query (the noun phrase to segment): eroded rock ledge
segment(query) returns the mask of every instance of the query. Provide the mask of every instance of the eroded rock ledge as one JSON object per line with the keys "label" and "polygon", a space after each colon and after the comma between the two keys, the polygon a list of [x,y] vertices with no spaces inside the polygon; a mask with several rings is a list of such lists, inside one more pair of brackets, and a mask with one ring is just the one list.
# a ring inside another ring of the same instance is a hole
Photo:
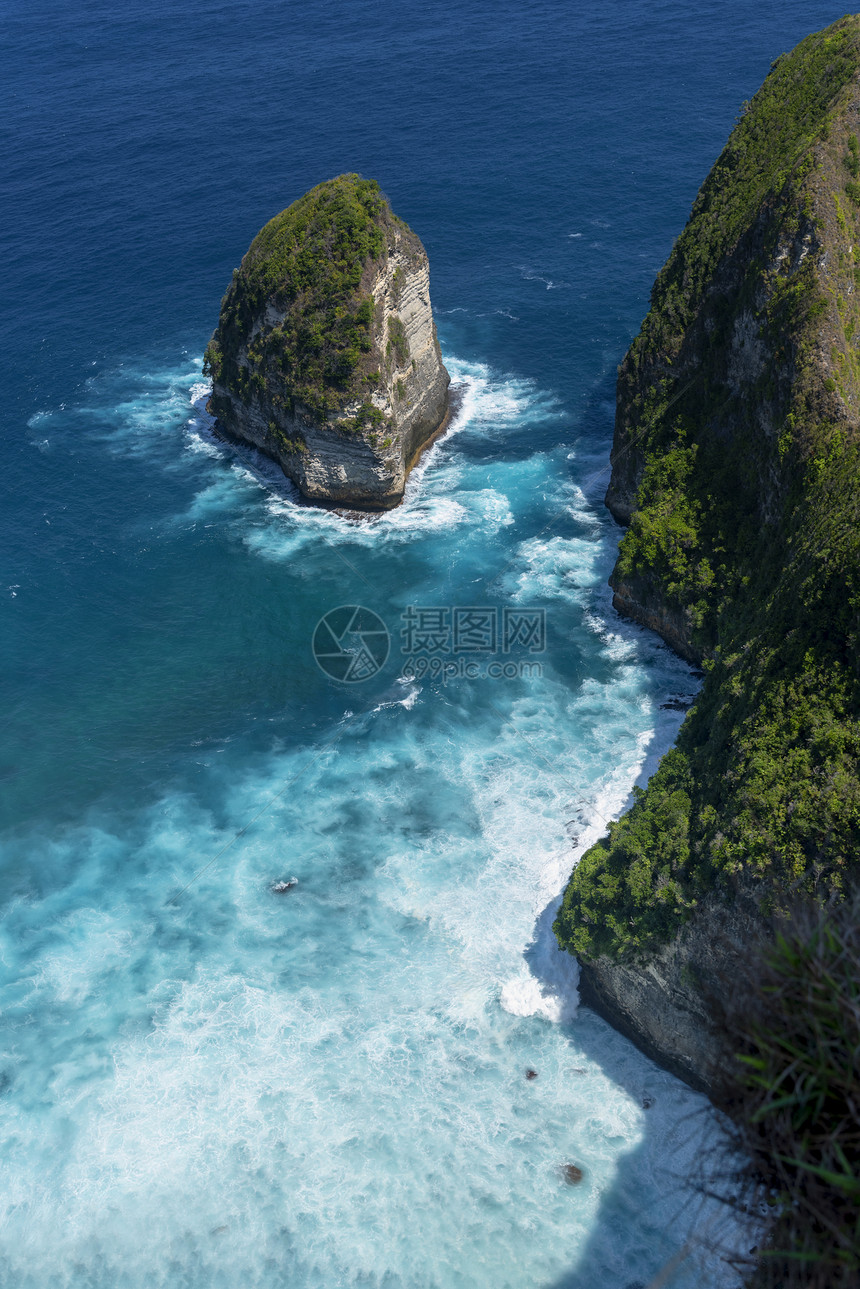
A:
{"label": "eroded rock ledge", "polygon": [[443,428],[447,418],[449,375],[443,364],[430,303],[428,258],[419,238],[393,212],[376,183],[350,173],[319,185],[266,225],[252,243],[223,300],[218,326],[206,352],[206,369],[214,384],[209,406],[223,434],[254,445],[276,460],[308,500],[366,510],[386,510],[401,501],[409,471],[426,443]]}

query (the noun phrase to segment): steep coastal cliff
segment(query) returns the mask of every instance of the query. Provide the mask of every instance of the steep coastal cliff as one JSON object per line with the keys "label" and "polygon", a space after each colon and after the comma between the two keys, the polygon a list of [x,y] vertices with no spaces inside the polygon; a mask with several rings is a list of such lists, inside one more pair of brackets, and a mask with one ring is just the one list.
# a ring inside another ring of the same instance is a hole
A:
{"label": "steep coastal cliff", "polygon": [[611,580],[617,609],[659,632],[672,647],[705,670],[704,687],[673,748],[630,810],[582,860],[572,876],[555,927],[560,942],[583,960],[583,996],[654,1056],[697,1086],[708,1090],[724,1061],[723,1040],[713,1023],[713,999],[756,938],[770,935],[773,917],[797,898],[838,899],[856,882],[860,841],[860,256],[860,19],[849,16],[782,56],[742,115],[697,198],[689,221],[655,283],[649,312],[619,371],[609,508],[628,527]]}
{"label": "steep coastal cliff", "polygon": [[209,408],[226,434],[255,445],[275,459],[307,499],[373,510],[388,509],[401,501],[408,473],[422,447],[443,425],[447,416],[449,376],[442,362],[429,297],[429,265],[421,240],[394,214],[376,183],[350,173],[319,185],[267,224],[252,243],[222,302],[219,324],[206,351],[206,369],[214,384]]}

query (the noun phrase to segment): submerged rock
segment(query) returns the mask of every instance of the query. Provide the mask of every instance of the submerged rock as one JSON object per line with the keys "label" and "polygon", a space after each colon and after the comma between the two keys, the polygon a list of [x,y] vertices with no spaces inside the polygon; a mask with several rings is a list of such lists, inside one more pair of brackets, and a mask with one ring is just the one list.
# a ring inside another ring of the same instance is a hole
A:
{"label": "submerged rock", "polygon": [[582,1182],[584,1175],[583,1170],[577,1165],[568,1163],[562,1166],[561,1171],[564,1179],[568,1185],[577,1185]]}
{"label": "submerged rock", "polygon": [[272,883],[270,887],[271,892],[277,894],[282,894],[286,893],[298,885],[298,880],[295,876],[287,880],[282,880]]}
{"label": "submerged rock", "polygon": [[224,435],[252,444],[276,460],[308,500],[359,509],[386,510],[401,501],[408,473],[424,445],[444,426],[447,417],[449,374],[443,365],[430,303],[428,257],[418,237],[392,211],[377,183],[348,173],[317,186],[269,222],[254,239],[223,299],[218,326],[206,351],[205,370],[214,383],[209,408]]}

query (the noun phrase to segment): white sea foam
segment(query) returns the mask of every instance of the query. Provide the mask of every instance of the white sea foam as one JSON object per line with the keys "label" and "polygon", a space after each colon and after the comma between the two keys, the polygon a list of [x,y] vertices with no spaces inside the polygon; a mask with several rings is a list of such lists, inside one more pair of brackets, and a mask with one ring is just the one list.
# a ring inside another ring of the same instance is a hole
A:
{"label": "white sea foam", "polygon": [[410,712],[417,702],[421,691],[421,686],[412,683],[403,678],[400,682],[408,686],[408,691],[404,698],[385,700],[376,705],[372,710],[375,713],[388,709],[400,707]]}
{"label": "white sea foam", "polygon": [[217,459],[223,458],[225,454],[224,450],[212,437],[204,435],[196,424],[190,423],[186,438],[186,446],[187,450]]}
{"label": "white sea foam", "polygon": [[525,267],[521,267],[520,272],[523,279],[527,281],[536,281],[544,284],[546,290],[550,290],[569,287],[571,285],[566,281],[556,281],[543,276]]}
{"label": "white sea foam", "polygon": [[[542,422],[561,414],[557,404],[527,381],[495,372],[485,364],[447,359],[458,401],[444,437],[430,447],[410,475],[403,503],[392,512],[358,523],[346,516],[306,506],[276,463],[249,446],[228,445],[215,436],[206,404],[212,385],[199,376],[202,359],[191,356],[175,367],[152,372],[135,372],[127,369],[91,379],[92,401],[76,410],[89,424],[91,433],[112,451],[133,456],[157,456],[167,470],[179,466],[174,450],[179,427],[190,456],[211,459],[214,470],[226,467],[241,485],[254,481],[270,495],[264,501],[271,522],[247,530],[247,545],[265,558],[288,559],[318,539],[362,545],[409,541],[467,524],[508,526],[513,520],[509,499],[495,488],[462,489],[455,438],[466,431],[497,440],[526,417]],[[205,479],[196,500],[175,521],[184,522],[209,509],[217,496],[217,509],[229,509],[228,491],[218,479]],[[33,428],[51,418],[47,411],[33,418]],[[238,506],[246,504],[242,490],[234,497]],[[118,395],[114,402],[109,398],[115,387]],[[187,417],[189,403],[195,414]]]}
{"label": "white sea foam", "polygon": [[[0,1239],[0,1278],[24,1289],[82,1285],[91,1268],[115,1289],[258,1286],[514,1289],[559,1283],[579,1258],[585,1283],[645,1283],[696,1224],[677,1180],[715,1140],[689,1127],[705,1103],[585,1013],[577,1014],[577,963],[557,948],[550,924],[572,865],[620,811],[684,719],[659,702],[696,691],[687,669],[650,636],[614,618],[602,584],[612,552],[582,490],[556,479],[552,454],[473,464],[455,435],[499,443],[528,416],[548,422],[560,412],[550,397],[477,364],[450,364],[465,393],[453,434],[424,457],[402,508],[369,523],[298,505],[271,463],[209,439],[205,411],[188,424],[188,399],[205,399],[188,374],[161,383],[158,398],[123,400],[125,436],[104,439],[110,451],[162,450],[167,470],[187,461],[196,481],[185,519],[232,522],[253,554],[286,562],[297,578],[318,576],[330,554],[390,550],[396,583],[406,542],[427,540],[443,570],[473,540],[502,535],[535,492],[579,526],[576,537],[521,537],[503,582],[519,602],[555,605],[556,626],[601,652],[601,667],[573,682],[548,669],[539,685],[437,688],[403,681],[362,695],[335,721],[253,760],[230,750],[196,760],[193,796],[175,791],[133,814],[22,842],[12,864],[35,852],[46,875],[42,893],[12,903],[0,928],[10,1092],[0,1099],[0,1139],[6,1142],[7,1225]],[[584,1168],[584,1184],[572,1192],[557,1171],[568,1160]],[[300,883],[288,897],[272,895],[271,884],[295,873]],[[705,1283],[731,1285],[723,1268],[710,1269]],[[690,1289],[703,1277],[680,1272],[677,1286]],[[475,580],[485,572],[483,548],[477,545]]]}
{"label": "white sea foam", "polygon": [[210,380],[199,380],[192,383],[189,390],[189,399],[191,403],[201,411],[205,411],[205,405],[212,391],[212,385]]}
{"label": "white sea foam", "polygon": [[[427,450],[408,479],[403,502],[391,512],[358,522],[345,515],[309,507],[284,494],[283,486],[266,503],[270,522],[250,530],[245,538],[250,548],[263,557],[283,561],[320,542],[376,548],[379,544],[410,542],[464,526],[493,529],[510,525],[514,519],[509,498],[496,487],[469,488],[463,477],[463,466],[456,452],[456,436],[467,432],[497,438],[528,415],[543,420],[560,415],[555,401],[539,394],[531,383],[493,373],[485,364],[465,362],[448,358],[447,362],[458,393],[458,404],[445,436]],[[276,482],[265,464],[254,462],[262,482]]]}
{"label": "white sea foam", "polygon": [[[85,399],[76,406],[39,414],[40,418],[59,426],[80,425],[91,439],[101,442],[107,450],[117,455],[157,459],[166,470],[181,468],[181,459],[176,456],[177,441],[184,431],[188,440],[206,440],[212,421],[204,409],[211,385],[201,377],[202,356],[184,354],[174,365],[145,369],[126,366],[96,374],[85,383]],[[189,406],[194,409],[189,419]]]}
{"label": "white sea foam", "polygon": [[518,600],[561,598],[580,603],[585,593],[590,591],[597,579],[598,567],[605,558],[602,544],[592,539],[566,538],[557,537],[543,538],[538,537],[522,542],[517,548],[515,562],[504,578],[505,585]]}

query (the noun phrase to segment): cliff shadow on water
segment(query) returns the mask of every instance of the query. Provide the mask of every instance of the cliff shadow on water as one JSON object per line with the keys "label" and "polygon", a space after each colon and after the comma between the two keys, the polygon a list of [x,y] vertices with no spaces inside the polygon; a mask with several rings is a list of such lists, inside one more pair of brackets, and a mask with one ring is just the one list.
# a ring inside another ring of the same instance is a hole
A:
{"label": "cliff shadow on water", "polygon": [[[696,1289],[704,1283],[711,1289],[736,1289],[753,1267],[751,1254],[759,1236],[760,1219],[732,1206],[742,1163],[713,1108],[702,1096],[690,1090],[680,1096],[675,1077],[653,1064],[630,1045],[621,1045],[609,1024],[591,1010],[582,1006],[571,1026],[570,1041],[579,1056],[597,1063],[610,1081],[641,1108],[642,1135],[638,1144],[619,1159],[612,1184],[601,1193],[590,1236],[575,1265],[545,1289],[658,1289]],[[660,1211],[643,1211],[643,1174],[653,1184],[659,1167]],[[649,1233],[649,1250],[632,1243],[628,1233],[636,1229]],[[572,1205],[588,1185],[588,1177],[570,1187]]]}
{"label": "cliff shadow on water", "polygon": [[[738,1161],[720,1118],[698,1088],[679,1084],[677,1075],[686,1073],[662,1059],[659,1050],[646,1055],[637,1034],[609,1022],[588,1004],[588,990],[567,1030],[570,1049],[583,1063],[594,1064],[640,1111],[641,1137],[633,1148],[619,1158],[612,1182],[600,1192],[591,1233],[574,1265],[547,1289],[590,1289],[599,1284],[611,1289],[648,1289],[658,1282],[666,1289],[688,1289],[702,1283],[703,1273],[709,1286],[740,1285],[734,1266],[747,1257],[756,1237],[713,1195],[734,1190]],[[609,603],[609,590],[600,592],[594,607],[609,627],[632,645],[636,664],[647,667],[656,653],[673,654],[667,645],[658,643],[649,629],[622,616]],[[536,980],[552,988],[553,965],[546,948],[554,942],[552,927],[561,900],[553,899],[536,919],[533,939],[524,956]],[[614,391],[614,380],[608,376],[593,389],[582,414],[583,444],[593,444],[606,425],[607,403]],[[641,750],[642,762],[636,786],[641,789],[656,769],[672,735],[657,722]],[[608,472],[596,454],[593,467],[577,468],[574,477],[590,502],[602,503]],[[660,1212],[643,1211],[643,1176],[652,1180],[659,1169],[663,1201]],[[689,676],[690,698],[676,708],[678,724],[702,673],[678,659],[673,665]],[[571,1205],[588,1201],[590,1184],[587,1172],[580,1182],[569,1185]],[[629,1246],[628,1232],[650,1228],[649,1248]],[[579,823],[593,835],[594,820],[584,810]],[[616,803],[615,810],[627,808],[634,799],[632,789],[625,803]],[[622,536],[621,530],[609,528],[612,539]],[[618,1030],[634,1041],[619,1042]]]}

